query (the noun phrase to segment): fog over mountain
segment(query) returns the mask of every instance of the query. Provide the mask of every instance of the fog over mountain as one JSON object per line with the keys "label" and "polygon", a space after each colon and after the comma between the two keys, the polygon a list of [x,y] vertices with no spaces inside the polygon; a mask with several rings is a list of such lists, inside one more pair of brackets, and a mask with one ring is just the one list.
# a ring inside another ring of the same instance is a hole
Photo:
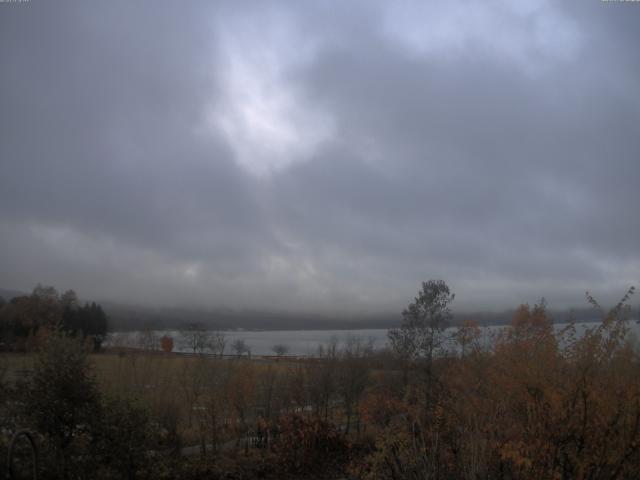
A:
{"label": "fog over mountain", "polygon": [[604,303],[616,301],[631,284],[640,284],[640,4],[591,1],[389,2],[275,2],[41,1],[0,4],[0,287],[28,291],[38,282],[76,289],[80,297],[145,305],[350,315],[398,311],[413,298],[422,280],[444,278],[456,293],[455,310],[504,309],[545,296],[552,309],[583,305],[587,288]]}

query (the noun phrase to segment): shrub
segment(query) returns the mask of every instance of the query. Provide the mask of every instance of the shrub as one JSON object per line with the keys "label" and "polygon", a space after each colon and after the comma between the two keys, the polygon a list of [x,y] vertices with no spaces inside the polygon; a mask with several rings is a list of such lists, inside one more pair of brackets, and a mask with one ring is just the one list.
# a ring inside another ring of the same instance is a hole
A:
{"label": "shrub", "polygon": [[48,470],[51,475],[58,478],[66,478],[70,476],[77,476],[86,468],[82,464],[86,457],[86,447],[93,425],[99,420],[101,413],[100,397],[97,385],[81,342],[55,330],[49,337],[38,358],[33,376],[27,386],[24,404],[24,413],[38,432],[44,435],[48,448]]}
{"label": "shrub", "polygon": [[341,465],[348,460],[350,445],[340,431],[333,425],[316,417],[310,418],[295,414],[282,416],[277,426],[275,438],[272,444],[272,449],[276,456],[276,466],[284,473],[307,473],[327,470]]}

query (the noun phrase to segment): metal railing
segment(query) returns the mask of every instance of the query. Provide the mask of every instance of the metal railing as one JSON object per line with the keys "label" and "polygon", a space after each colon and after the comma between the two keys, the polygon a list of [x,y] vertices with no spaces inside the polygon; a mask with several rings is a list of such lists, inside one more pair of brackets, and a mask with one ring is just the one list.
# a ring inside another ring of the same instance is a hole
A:
{"label": "metal railing", "polygon": [[38,476],[38,452],[36,442],[33,434],[28,430],[24,429],[15,432],[12,437],[9,445],[7,457],[7,479],[13,479],[18,478],[16,470],[15,471],[14,457],[17,441],[22,437],[26,438],[31,452],[31,456],[32,476],[33,480],[37,480]]}

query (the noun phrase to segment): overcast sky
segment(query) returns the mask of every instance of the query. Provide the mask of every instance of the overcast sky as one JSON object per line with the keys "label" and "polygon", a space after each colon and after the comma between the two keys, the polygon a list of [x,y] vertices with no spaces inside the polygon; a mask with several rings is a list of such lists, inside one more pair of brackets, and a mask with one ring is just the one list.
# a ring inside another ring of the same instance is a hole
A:
{"label": "overcast sky", "polygon": [[331,312],[398,311],[413,298],[422,279],[444,278],[456,293],[457,310],[512,307],[545,296],[552,307],[583,306],[586,288],[605,301],[615,300],[640,279],[640,3],[581,1],[392,2],[388,1],[195,2],[169,1],[48,2],[33,0],[26,3],[0,3],[0,287],[29,290],[38,282],[75,289],[81,297],[149,304]]}

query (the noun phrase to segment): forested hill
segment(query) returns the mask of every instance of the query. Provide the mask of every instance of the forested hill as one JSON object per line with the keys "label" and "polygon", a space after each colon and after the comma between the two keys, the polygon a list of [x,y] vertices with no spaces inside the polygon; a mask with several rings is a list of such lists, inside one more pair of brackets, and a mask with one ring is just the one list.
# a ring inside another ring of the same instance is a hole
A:
{"label": "forested hill", "polygon": [[[186,323],[196,323],[217,329],[296,330],[380,329],[395,328],[401,320],[401,312],[354,316],[331,316],[316,314],[302,314],[271,312],[223,310],[204,310],[184,308],[156,308],[101,302],[110,319],[109,326],[111,331],[129,331],[143,328],[164,329],[179,329]],[[453,325],[460,324],[466,320],[474,320],[480,325],[505,325],[511,322],[515,309],[496,312],[453,313]],[[549,312],[556,324],[568,321],[572,314],[577,322],[598,321],[598,313],[591,308]]]}
{"label": "forested hill", "polygon": [[111,330],[116,331],[138,330],[143,327],[157,329],[174,329],[181,328],[186,323],[197,323],[208,327],[217,329],[294,330],[372,329],[379,328],[389,328],[397,325],[400,320],[400,314],[384,314],[352,316],[331,316],[316,314],[301,314],[285,312],[273,312],[241,310],[170,308],[158,308],[101,302],[110,319],[109,324]]}
{"label": "forested hill", "polygon": [[[186,323],[197,323],[215,329],[296,330],[381,329],[395,328],[401,320],[401,313],[388,312],[379,314],[343,316],[335,315],[331,316],[311,313],[300,314],[285,312],[218,309],[203,309],[184,307],[155,307],[99,301],[109,319],[109,331],[132,331],[144,328],[163,329],[179,329]],[[453,325],[460,324],[466,320],[474,320],[480,325],[504,325],[512,321],[515,309],[509,309],[496,312],[453,312]],[[583,308],[573,310],[549,311],[554,322],[561,323],[568,321],[571,315],[579,322],[598,321],[598,312],[590,308]],[[0,298],[9,301],[12,297],[27,295],[17,290],[0,288]]]}

